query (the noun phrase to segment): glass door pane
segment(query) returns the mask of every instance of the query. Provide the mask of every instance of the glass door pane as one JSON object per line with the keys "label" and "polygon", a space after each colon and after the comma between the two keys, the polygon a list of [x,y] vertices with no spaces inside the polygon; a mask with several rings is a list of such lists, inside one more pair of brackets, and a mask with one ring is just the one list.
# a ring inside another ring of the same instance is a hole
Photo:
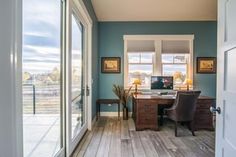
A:
{"label": "glass door pane", "polygon": [[22,58],[23,68],[22,74],[23,78],[22,87],[23,85],[23,136],[24,156],[29,157],[52,157],[63,148],[62,130],[61,85],[61,0],[23,0],[23,54]]}
{"label": "glass door pane", "polygon": [[76,19],[74,15],[72,15],[72,38],[71,65],[71,130],[72,138],[76,137],[84,123],[84,93],[83,64],[83,27],[81,23]]}

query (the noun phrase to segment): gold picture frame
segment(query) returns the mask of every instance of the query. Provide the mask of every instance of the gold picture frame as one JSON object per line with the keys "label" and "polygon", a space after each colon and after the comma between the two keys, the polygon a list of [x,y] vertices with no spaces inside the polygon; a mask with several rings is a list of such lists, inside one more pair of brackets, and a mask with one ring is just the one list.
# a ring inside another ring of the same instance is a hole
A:
{"label": "gold picture frame", "polygon": [[102,57],[101,60],[101,72],[104,73],[120,73],[121,59],[120,57]]}
{"label": "gold picture frame", "polygon": [[197,57],[197,73],[209,74],[213,74],[216,73],[216,57]]}

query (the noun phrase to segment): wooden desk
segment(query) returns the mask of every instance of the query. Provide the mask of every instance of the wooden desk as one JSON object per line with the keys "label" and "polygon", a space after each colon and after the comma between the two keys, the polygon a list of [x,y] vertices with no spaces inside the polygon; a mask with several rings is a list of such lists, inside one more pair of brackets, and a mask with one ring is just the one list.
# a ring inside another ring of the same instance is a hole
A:
{"label": "wooden desk", "polygon": [[117,104],[118,108],[118,119],[120,119],[120,103],[119,99],[97,99],[96,104],[97,110],[96,108],[97,118],[96,118],[97,120],[99,116],[100,118],[100,108],[101,104]]}
{"label": "wooden desk", "polygon": [[[132,99],[133,105],[133,112],[132,116],[135,122],[136,130],[142,130],[146,129],[159,130],[158,123],[158,105],[169,105],[174,103],[175,99],[175,97],[171,96],[159,96],[147,95],[143,95],[137,94],[139,95],[133,95]],[[215,103],[215,99],[210,97],[204,96],[200,96],[198,99],[196,111],[194,118],[194,128],[195,130],[204,129],[213,130],[213,116],[209,109]]]}

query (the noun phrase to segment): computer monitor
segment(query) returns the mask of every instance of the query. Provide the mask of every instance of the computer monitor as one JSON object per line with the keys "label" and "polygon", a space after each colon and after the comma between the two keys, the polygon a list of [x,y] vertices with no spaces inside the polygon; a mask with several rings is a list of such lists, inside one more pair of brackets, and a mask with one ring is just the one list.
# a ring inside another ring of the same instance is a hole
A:
{"label": "computer monitor", "polygon": [[151,76],[151,89],[154,90],[173,90],[173,77],[171,76]]}

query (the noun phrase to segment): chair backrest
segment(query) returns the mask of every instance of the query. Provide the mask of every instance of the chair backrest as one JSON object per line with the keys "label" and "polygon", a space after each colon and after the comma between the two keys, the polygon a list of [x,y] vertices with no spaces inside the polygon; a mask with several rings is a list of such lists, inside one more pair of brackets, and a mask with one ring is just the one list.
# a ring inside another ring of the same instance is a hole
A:
{"label": "chair backrest", "polygon": [[174,105],[176,115],[176,119],[179,121],[191,121],[193,120],[196,109],[197,100],[201,92],[202,91],[178,91],[177,94],[176,99]]}

